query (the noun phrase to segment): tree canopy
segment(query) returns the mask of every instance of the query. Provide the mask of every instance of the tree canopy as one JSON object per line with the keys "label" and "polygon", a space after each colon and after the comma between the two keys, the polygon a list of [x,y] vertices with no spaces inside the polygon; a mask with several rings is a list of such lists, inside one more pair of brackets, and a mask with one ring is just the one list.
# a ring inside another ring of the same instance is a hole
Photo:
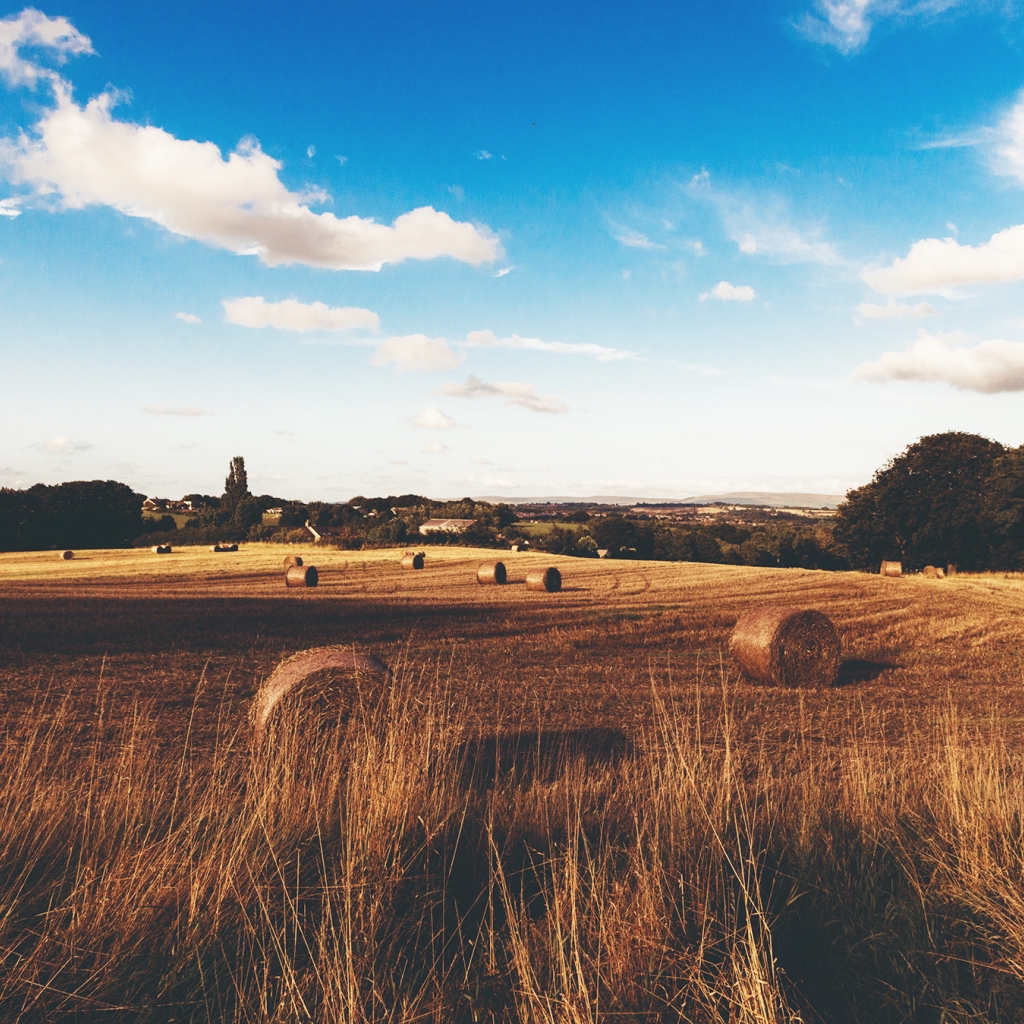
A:
{"label": "tree canopy", "polygon": [[883,559],[897,559],[911,569],[950,563],[972,569],[1018,564],[1021,551],[1020,541],[1024,494],[1019,493],[1024,479],[1021,451],[1011,452],[997,442],[970,433],[949,432],[923,437],[877,471],[869,484],[849,492],[840,508],[834,536],[844,545],[854,566],[870,568]]}

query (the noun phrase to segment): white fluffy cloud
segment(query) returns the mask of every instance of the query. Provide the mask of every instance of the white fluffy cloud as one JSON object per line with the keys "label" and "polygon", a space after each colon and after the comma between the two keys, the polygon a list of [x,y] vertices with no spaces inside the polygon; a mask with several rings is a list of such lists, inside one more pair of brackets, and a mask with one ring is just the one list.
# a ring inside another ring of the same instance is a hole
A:
{"label": "white fluffy cloud", "polygon": [[202,323],[202,319],[197,315],[184,312],[178,312],[174,314],[175,318],[191,325],[196,325]]}
{"label": "white fluffy cloud", "polygon": [[463,346],[470,348],[476,347],[520,349],[551,352],[560,354],[583,355],[593,356],[600,361],[609,361],[632,357],[632,353],[600,345],[588,343],[573,343],[549,342],[534,338],[523,338],[517,335],[499,339],[491,330],[469,332]]}
{"label": "white fluffy cloud", "polygon": [[451,349],[445,338],[430,338],[423,334],[390,337],[379,343],[371,362],[378,367],[394,363],[395,370],[399,372],[411,371],[430,372],[453,368],[461,363],[464,357]]}
{"label": "white fluffy cloud", "polygon": [[996,339],[983,341],[972,347],[963,344],[965,337],[958,333],[934,336],[922,330],[913,345],[906,352],[886,352],[878,360],[860,365],[853,374],[858,379],[873,382],[904,380],[947,383],[955,388],[988,394],[1024,391],[1024,343]]}
{"label": "white fluffy cloud", "polygon": [[898,303],[891,297],[884,306],[870,303],[861,303],[856,309],[856,315],[861,318],[868,319],[894,319],[913,318],[918,319],[937,315],[936,309],[928,303],[920,303],[913,305]]}
{"label": "white fluffy cloud", "polygon": [[755,298],[755,290],[749,286],[735,286],[728,282],[723,280],[708,292],[699,294],[699,300],[703,302],[710,298],[726,301],[734,301],[749,302]]}
{"label": "white fluffy cloud", "polygon": [[144,411],[149,414],[158,415],[167,415],[189,417],[196,417],[214,415],[211,411],[192,405],[185,405],[174,407],[170,407],[164,404],[154,404],[144,407]]}
{"label": "white fluffy cloud", "polygon": [[431,441],[423,443],[421,451],[427,454],[441,454],[447,450],[447,446],[438,441]]}
{"label": "white fluffy cloud", "polygon": [[518,405],[536,412],[551,413],[564,413],[569,411],[569,407],[554,396],[544,396],[539,394],[537,388],[533,384],[516,382],[488,383],[470,374],[464,384],[449,382],[437,389],[438,393],[451,397],[468,398],[478,398],[499,397],[504,398],[507,406]]}
{"label": "white fluffy cloud", "polygon": [[805,37],[821,44],[832,46],[846,55],[859,49],[868,41],[874,25],[879,19],[923,15],[935,15],[962,5],[965,0],[815,0],[816,13],[806,12],[794,21],[795,26]]}
{"label": "white fluffy cloud", "polygon": [[90,442],[78,441],[64,434],[39,443],[35,447],[44,452],[51,454],[70,454],[90,449],[95,446]]}
{"label": "white fluffy cloud", "polygon": [[451,429],[457,426],[456,421],[449,417],[436,407],[428,406],[419,413],[413,421],[414,425],[422,429],[437,430]]}
{"label": "white fluffy cloud", "polygon": [[876,291],[889,294],[945,293],[954,288],[967,285],[1015,281],[1024,278],[1024,224],[995,233],[988,241],[977,246],[962,245],[952,237],[923,239],[913,244],[906,258],[896,258],[891,266],[883,268],[865,268],[861,277]]}
{"label": "white fluffy cloud", "polygon": [[33,86],[42,78],[52,80],[56,78],[55,73],[21,57],[21,48],[35,48],[47,50],[61,64],[70,55],[89,54],[94,53],[90,40],[82,34],[64,17],[48,17],[39,11],[28,8],[20,13],[0,20],[0,75],[12,86]]}
{"label": "white fluffy cloud", "polygon": [[73,101],[69,82],[21,57],[22,47],[44,48],[62,60],[67,54],[91,52],[91,44],[64,19],[50,19],[29,10],[0,23],[0,70],[11,84],[33,84],[44,76],[52,86],[53,102],[29,132],[2,143],[0,157],[9,179],[66,210],[100,205],[155,222],[169,231],[241,254],[257,256],[269,266],[297,263],[338,270],[378,270],[387,263],[447,256],[475,265],[494,261],[502,248],[488,228],[457,221],[431,207],[421,207],[399,216],[390,226],[365,218],[312,212],[310,204],[330,201],[323,191],[291,192],[279,178],[281,163],[264,153],[255,139],[246,139],[225,159],[215,143],[179,139],[159,127],[116,120],[111,111],[121,96],[109,90],[82,106]]}
{"label": "white fluffy cloud", "polygon": [[226,321],[237,325],[252,328],[270,327],[295,332],[373,330],[379,328],[379,317],[372,311],[357,307],[330,307],[322,302],[304,303],[291,299],[267,303],[261,295],[222,301]]}

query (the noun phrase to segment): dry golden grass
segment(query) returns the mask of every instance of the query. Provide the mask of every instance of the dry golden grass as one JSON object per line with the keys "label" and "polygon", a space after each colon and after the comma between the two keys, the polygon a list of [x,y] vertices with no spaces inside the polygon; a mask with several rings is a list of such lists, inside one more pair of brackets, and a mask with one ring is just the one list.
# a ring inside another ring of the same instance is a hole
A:
{"label": "dry golden grass", "polygon": [[[508,553],[509,586],[479,587],[475,566],[494,552],[430,549],[424,572],[401,571],[398,552],[301,551],[322,573],[317,590],[285,591],[281,547],[253,544],[236,553],[79,552],[66,564],[49,553],[0,555],[0,673],[5,711],[0,751],[0,1020],[607,1022],[1018,1021],[1024,1018],[1024,779],[1021,772],[1023,582],[989,575],[933,580],[683,564],[604,562]],[[254,691],[283,655],[319,644],[351,644],[380,655],[395,669],[395,685],[315,730],[294,704],[259,753],[250,752],[247,711]],[[739,679],[726,654],[729,629],[744,610],[768,600],[823,610],[837,623],[846,659],[837,688],[804,692],[752,686]],[[526,591],[528,568],[557,565],[565,583],[559,595]]]}

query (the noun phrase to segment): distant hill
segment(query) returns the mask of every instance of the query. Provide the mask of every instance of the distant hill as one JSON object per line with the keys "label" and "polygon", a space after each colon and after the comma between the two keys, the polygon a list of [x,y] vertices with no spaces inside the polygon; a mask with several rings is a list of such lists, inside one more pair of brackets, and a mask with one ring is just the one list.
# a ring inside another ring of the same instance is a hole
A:
{"label": "distant hill", "polygon": [[684,498],[662,498],[615,496],[550,496],[528,497],[479,496],[475,499],[496,503],[525,504],[549,503],[556,504],[597,504],[631,506],[639,504],[711,504],[716,502],[756,506],[785,507],[834,508],[845,499],[845,495],[837,495],[806,493],[760,492],[730,492],[719,494],[710,494]]}
{"label": "distant hill", "polygon": [[835,508],[845,499],[845,495],[835,495],[808,493],[742,492],[730,492],[722,494],[700,495],[684,499],[686,503],[705,504],[718,502],[745,505],[779,507]]}

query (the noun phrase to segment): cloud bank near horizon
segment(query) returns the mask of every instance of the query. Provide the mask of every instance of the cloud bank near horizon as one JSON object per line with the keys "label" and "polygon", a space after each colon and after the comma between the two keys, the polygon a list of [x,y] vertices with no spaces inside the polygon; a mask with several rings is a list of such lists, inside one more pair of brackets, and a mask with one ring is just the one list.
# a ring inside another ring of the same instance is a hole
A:
{"label": "cloud bank near horizon", "polygon": [[959,332],[942,335],[932,335],[922,329],[917,339],[905,352],[886,352],[877,360],[861,364],[854,372],[854,378],[874,383],[894,381],[944,382],[957,389],[986,394],[1024,391],[1024,343],[995,339],[983,341],[972,347],[964,344],[965,336]]}

